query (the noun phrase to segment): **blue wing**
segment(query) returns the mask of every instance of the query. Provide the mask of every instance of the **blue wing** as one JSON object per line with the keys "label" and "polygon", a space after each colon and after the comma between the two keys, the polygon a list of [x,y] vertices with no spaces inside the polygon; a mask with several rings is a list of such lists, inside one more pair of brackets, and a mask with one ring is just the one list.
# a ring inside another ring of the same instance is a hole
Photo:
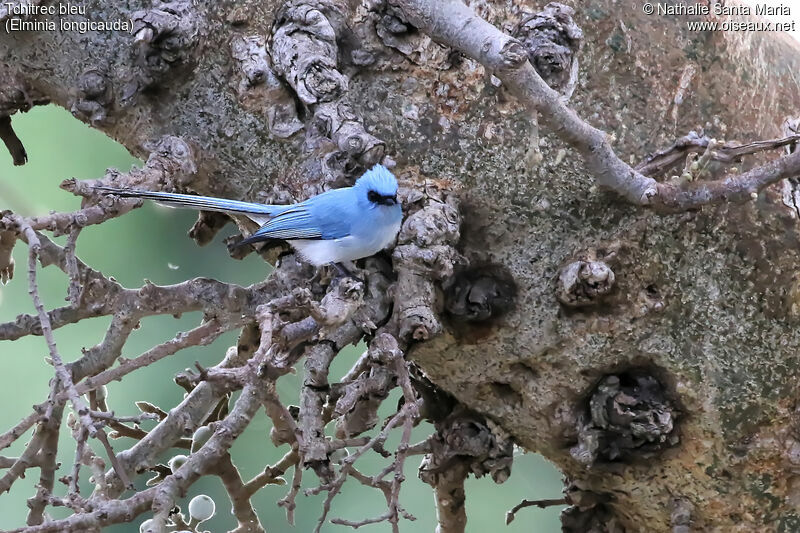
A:
{"label": "blue wing", "polygon": [[319,239],[326,240],[343,238],[350,235],[354,212],[354,202],[351,196],[353,192],[349,188],[332,190],[290,207],[276,215],[242,243],[249,243],[272,239],[288,240],[299,239]]}

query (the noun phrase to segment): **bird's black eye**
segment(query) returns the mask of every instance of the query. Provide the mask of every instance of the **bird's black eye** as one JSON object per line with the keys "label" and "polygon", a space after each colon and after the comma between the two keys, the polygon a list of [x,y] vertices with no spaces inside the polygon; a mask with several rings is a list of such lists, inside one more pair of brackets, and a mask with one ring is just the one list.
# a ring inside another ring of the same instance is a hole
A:
{"label": "bird's black eye", "polygon": [[373,203],[380,203],[382,198],[380,194],[375,191],[371,190],[369,191],[368,192],[368,200]]}

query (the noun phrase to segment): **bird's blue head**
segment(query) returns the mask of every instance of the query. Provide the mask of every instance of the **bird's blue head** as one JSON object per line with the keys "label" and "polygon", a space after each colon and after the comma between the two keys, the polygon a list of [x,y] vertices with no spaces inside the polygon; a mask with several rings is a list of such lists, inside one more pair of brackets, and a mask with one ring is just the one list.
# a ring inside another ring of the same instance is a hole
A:
{"label": "bird's blue head", "polygon": [[366,193],[367,200],[372,204],[390,206],[397,205],[397,195],[398,185],[395,176],[385,167],[379,164],[376,164],[359,178],[355,184],[355,188]]}

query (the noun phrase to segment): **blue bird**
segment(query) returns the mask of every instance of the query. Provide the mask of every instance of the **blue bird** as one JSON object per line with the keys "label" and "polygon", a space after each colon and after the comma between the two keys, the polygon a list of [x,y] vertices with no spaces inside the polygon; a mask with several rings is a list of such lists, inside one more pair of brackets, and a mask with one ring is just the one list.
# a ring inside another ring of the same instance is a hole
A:
{"label": "blue bird", "polygon": [[399,231],[402,219],[402,210],[397,198],[398,185],[395,176],[384,166],[377,164],[360,177],[352,187],[330,190],[299,203],[288,205],[267,205],[202,196],[106,187],[96,187],[99,191],[120,196],[150,199],[169,206],[244,215],[262,226],[243,241],[241,245],[277,239],[287,241],[306,262],[319,266],[332,263],[341,271],[347,272],[342,265],[375,254],[393,242]]}

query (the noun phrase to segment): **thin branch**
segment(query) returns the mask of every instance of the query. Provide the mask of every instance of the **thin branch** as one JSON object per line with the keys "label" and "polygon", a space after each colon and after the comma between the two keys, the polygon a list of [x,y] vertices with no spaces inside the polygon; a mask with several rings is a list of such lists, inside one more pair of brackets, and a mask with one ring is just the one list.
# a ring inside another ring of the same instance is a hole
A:
{"label": "thin branch", "polygon": [[742,174],[727,177],[713,181],[697,181],[685,186],[669,183],[659,183],[659,190],[663,192],[659,209],[666,211],[684,211],[697,208],[707,204],[719,201],[736,202],[742,202],[754,199],[762,188],[787,178],[800,175],[800,150],[769,162]]}
{"label": "thin branch", "polygon": [[534,506],[536,506],[542,509],[553,506],[568,505],[566,498],[561,498],[557,499],[529,500],[523,500],[507,512],[505,521],[506,525],[510,524],[514,519],[517,512],[523,508]]}
{"label": "thin branch", "polygon": [[[661,174],[680,161],[689,153],[704,153],[713,139],[705,135],[700,135],[695,132],[691,132],[677,140],[673,145],[650,156],[635,167],[640,173],[653,177]],[[741,157],[763,151],[772,150],[791,145],[800,141],[800,134],[770,140],[758,141],[742,144],[731,142],[716,145],[709,153],[709,159],[728,164],[738,162]]]}
{"label": "thin branch", "polygon": [[138,369],[148,366],[185,348],[197,346],[205,346],[211,343],[224,333],[242,325],[242,321],[223,322],[213,319],[187,332],[178,333],[173,339],[154,347],[135,358],[122,361],[118,366],[104,371],[94,376],[87,378],[77,386],[81,394],[100,387],[114,381],[119,381],[126,375]]}
{"label": "thin branch", "polygon": [[82,287],[80,273],[78,266],[76,254],[76,245],[81,229],[80,227],[73,227],[70,231],[64,249],[66,270],[70,281],[67,296],[69,302],[74,306],[80,305],[80,296]]}
{"label": "thin branch", "polygon": [[132,489],[133,485],[128,476],[125,470],[120,463],[109,441],[104,429],[99,428],[96,433],[97,438],[100,440],[104,447],[114,470],[117,475],[126,489]]}
{"label": "thin branch", "polygon": [[250,501],[252,495],[244,484],[237,468],[233,463],[229,453],[225,453],[214,466],[212,471],[221,479],[231,501],[233,513],[238,523],[235,533],[264,533],[264,529]]}
{"label": "thin branch", "polygon": [[153,487],[134,494],[131,498],[124,500],[107,500],[90,512],[84,513],[77,513],[65,519],[48,521],[40,525],[14,529],[7,533],[84,533],[100,527],[129,521],[147,510],[151,504],[157,488]]}
{"label": "thin branch", "polygon": [[279,476],[284,475],[287,469],[299,463],[299,456],[296,450],[292,449],[285,454],[275,465],[268,466],[259,474],[245,484],[245,490],[249,497],[268,484],[285,484],[285,480]]}
{"label": "thin branch", "polygon": [[27,519],[27,525],[39,525],[44,519],[44,511],[49,498],[52,494],[55,478],[55,473],[58,467],[57,457],[59,438],[59,431],[63,414],[64,403],[56,403],[46,418],[43,424],[46,435],[42,441],[42,445],[38,453],[40,466],[40,476],[36,494],[28,500],[29,513]]}
{"label": "thin branch", "polygon": [[287,522],[294,527],[294,512],[296,508],[296,497],[301,487],[303,470],[299,455],[298,454],[298,459],[295,463],[292,484],[290,489],[285,497],[278,501],[278,506],[286,509]]}
{"label": "thin branch", "polygon": [[158,420],[162,419],[157,414],[151,413],[141,413],[137,415],[121,416],[117,416],[114,412],[98,411],[91,410],[89,415],[93,418],[98,419],[106,423],[112,422],[125,423],[131,423],[138,424],[146,420]]}
{"label": "thin branch", "polygon": [[[387,507],[391,507],[391,503],[395,492],[393,488],[393,483],[386,481],[377,479],[377,476],[370,477],[365,475],[356,469],[351,467],[350,475],[355,479],[365,486],[376,488],[382,491],[387,503]],[[361,521],[353,521],[342,519],[331,519],[331,523],[335,523],[352,527],[357,528],[370,523],[378,523],[384,521],[388,521],[392,515],[391,509],[387,509],[387,511],[380,516],[366,519]],[[417,518],[398,505],[397,508],[399,515],[408,520],[413,521]]]}
{"label": "thin branch", "polygon": [[84,455],[86,448],[86,443],[88,435],[84,427],[78,427],[75,432],[76,448],[72,472],[69,479],[68,494],[80,494],[79,481],[80,467],[83,462]]}
{"label": "thin branch", "polygon": [[40,406],[36,406],[38,409],[28,415],[24,418],[16,425],[1,435],[0,436],[0,450],[5,449],[27,432],[37,421],[41,417],[44,410],[45,404],[41,404]]}
{"label": "thin branch", "polygon": [[396,452],[394,475],[391,488],[391,495],[389,503],[389,521],[392,526],[393,533],[399,533],[399,498],[400,486],[404,478],[403,469],[410,441],[411,434],[415,421],[419,416],[419,412],[413,410],[417,405],[416,394],[411,384],[406,360],[404,358],[402,352],[398,349],[394,354],[395,371],[398,377],[398,384],[403,392],[405,404],[412,406],[411,412],[405,418],[402,436]]}
{"label": "thin branch", "polygon": [[[388,511],[383,514],[378,516],[355,521],[339,518],[334,518],[329,521],[333,524],[342,525],[357,529],[363,526],[383,522],[391,519],[391,512]],[[393,530],[395,530],[393,523]]]}
{"label": "thin branch", "polygon": [[0,480],[0,494],[9,491],[14,482],[20,477],[24,475],[26,469],[39,463],[37,459],[39,453],[50,432],[50,424],[53,419],[53,415],[61,412],[59,407],[58,412],[56,409],[56,404],[54,400],[55,393],[55,389],[51,388],[50,395],[45,409],[40,416],[41,420],[37,426],[35,431],[31,439],[26,446],[23,452]]}
{"label": "thin branch", "polygon": [[88,432],[90,436],[94,436],[96,431],[88,414],[88,405],[81,399],[76,390],[71,375],[67,370],[57,349],[50,322],[39,293],[37,278],[37,262],[40,246],[39,240],[34,230],[26,222],[18,221],[27,238],[29,249],[28,271],[29,277],[29,291],[38,314],[43,334],[45,338],[53,364],[56,370],[56,375],[62,386],[66,391],[75,412]]}
{"label": "thin branch", "polygon": [[350,472],[352,466],[363,454],[377,446],[382,446],[387,438],[390,431],[399,423],[408,417],[413,418],[418,414],[419,402],[407,403],[391,418],[380,432],[371,438],[369,442],[360,448],[353,454],[348,456],[344,459],[338,476],[330,483],[324,484],[312,489],[307,489],[305,494],[310,495],[318,494],[324,491],[328,493],[323,504],[323,511],[321,516],[315,529],[315,533],[319,533],[330,511],[331,502],[340,491]]}
{"label": "thin branch", "polygon": [[13,163],[16,166],[24,165],[28,160],[26,151],[22,143],[16,134],[12,127],[11,121],[11,117],[7,115],[0,115],[0,140],[2,140],[12,157]]}

